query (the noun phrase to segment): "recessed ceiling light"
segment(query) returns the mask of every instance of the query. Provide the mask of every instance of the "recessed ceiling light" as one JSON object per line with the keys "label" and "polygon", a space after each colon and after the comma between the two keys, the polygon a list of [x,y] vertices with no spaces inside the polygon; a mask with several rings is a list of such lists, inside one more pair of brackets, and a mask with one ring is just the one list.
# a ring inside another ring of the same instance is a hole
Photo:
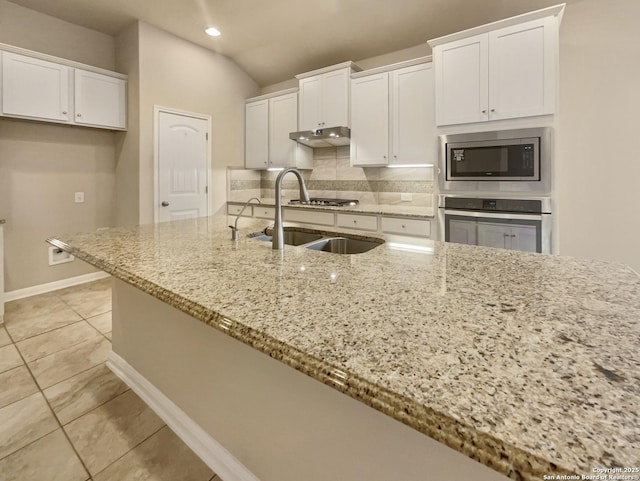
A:
{"label": "recessed ceiling light", "polygon": [[217,28],[213,27],[209,27],[205,29],[205,33],[210,36],[220,36],[221,34],[221,33]]}

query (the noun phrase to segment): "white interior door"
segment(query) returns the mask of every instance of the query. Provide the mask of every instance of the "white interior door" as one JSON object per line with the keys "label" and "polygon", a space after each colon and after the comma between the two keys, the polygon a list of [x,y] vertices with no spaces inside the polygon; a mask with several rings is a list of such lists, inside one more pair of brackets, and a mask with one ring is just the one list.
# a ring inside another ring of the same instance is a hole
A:
{"label": "white interior door", "polygon": [[208,159],[209,145],[208,134],[209,120],[171,112],[159,111],[157,117],[157,147],[158,170],[157,221],[165,221],[208,216]]}

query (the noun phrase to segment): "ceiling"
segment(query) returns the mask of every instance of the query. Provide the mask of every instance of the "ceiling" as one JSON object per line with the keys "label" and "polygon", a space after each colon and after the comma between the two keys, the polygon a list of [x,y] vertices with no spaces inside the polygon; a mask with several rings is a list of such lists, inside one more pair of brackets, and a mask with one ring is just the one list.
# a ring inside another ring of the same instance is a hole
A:
{"label": "ceiling", "polygon": [[[364,59],[422,44],[433,38],[559,3],[562,0],[325,0],[313,2],[297,0],[10,0],[16,4],[114,36],[134,20],[141,20],[231,58],[263,87],[293,78],[296,74],[349,60]],[[214,25],[223,33],[217,38],[205,36],[203,28]]]}

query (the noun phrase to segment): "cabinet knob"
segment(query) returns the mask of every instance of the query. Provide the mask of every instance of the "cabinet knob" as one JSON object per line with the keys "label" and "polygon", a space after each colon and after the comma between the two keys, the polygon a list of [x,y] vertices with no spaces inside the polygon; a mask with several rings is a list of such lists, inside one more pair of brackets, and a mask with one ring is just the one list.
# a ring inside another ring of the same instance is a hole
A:
{"label": "cabinet knob", "polygon": [[510,234],[512,235],[509,237],[514,238],[517,236],[515,234]]}
{"label": "cabinet knob", "polygon": [[385,159],[386,161],[387,157],[386,155],[385,155],[383,155],[383,159]]}
{"label": "cabinet knob", "polygon": [[62,113],[63,115],[67,115],[67,111],[62,111]]}
{"label": "cabinet knob", "polygon": [[494,112],[495,112],[495,109],[492,109],[489,111]]}
{"label": "cabinet knob", "polygon": [[353,222],[355,224],[357,224],[357,220],[354,219]]}
{"label": "cabinet knob", "polygon": [[481,111],[483,114],[487,113],[487,110],[485,109]]}
{"label": "cabinet knob", "polygon": [[82,115],[83,114],[79,113],[78,112],[77,117],[82,117]]}
{"label": "cabinet knob", "polygon": [[401,226],[402,229],[405,229],[406,227],[403,223]]}
{"label": "cabinet knob", "polygon": [[165,201],[164,201],[160,204],[164,207],[166,207],[170,205],[169,202]]}
{"label": "cabinet knob", "polygon": [[509,237],[510,235],[506,233],[504,234],[503,234],[505,238]]}

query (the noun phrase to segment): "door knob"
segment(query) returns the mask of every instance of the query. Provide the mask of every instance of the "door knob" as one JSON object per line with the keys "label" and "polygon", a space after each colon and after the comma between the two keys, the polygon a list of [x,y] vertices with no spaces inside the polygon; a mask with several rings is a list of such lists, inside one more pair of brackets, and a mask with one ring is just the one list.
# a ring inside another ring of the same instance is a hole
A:
{"label": "door knob", "polygon": [[160,204],[164,207],[166,207],[170,205],[169,202],[165,201],[164,201]]}

